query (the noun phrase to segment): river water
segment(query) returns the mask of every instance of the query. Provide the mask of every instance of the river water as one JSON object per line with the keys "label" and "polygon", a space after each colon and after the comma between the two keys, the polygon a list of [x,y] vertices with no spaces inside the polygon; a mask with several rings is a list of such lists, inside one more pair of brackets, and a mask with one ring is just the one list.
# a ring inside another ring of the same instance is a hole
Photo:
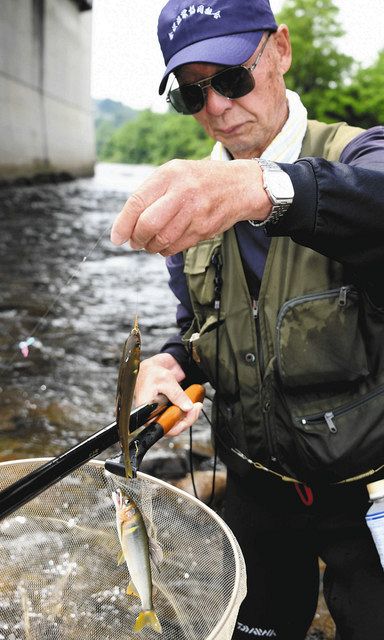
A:
{"label": "river water", "polygon": [[[133,251],[126,247],[116,247],[108,240],[111,224],[128,196],[153,170],[150,166],[99,164],[94,177],[64,183],[6,188],[0,189],[0,272],[1,276],[0,323],[0,460],[26,457],[56,455],[113,421],[117,374],[122,346],[138,313],[142,337],[142,358],[155,353],[167,337],[175,332],[174,314],[176,302],[167,285],[168,274],[162,257]],[[28,357],[23,356],[19,344],[33,338]]]}

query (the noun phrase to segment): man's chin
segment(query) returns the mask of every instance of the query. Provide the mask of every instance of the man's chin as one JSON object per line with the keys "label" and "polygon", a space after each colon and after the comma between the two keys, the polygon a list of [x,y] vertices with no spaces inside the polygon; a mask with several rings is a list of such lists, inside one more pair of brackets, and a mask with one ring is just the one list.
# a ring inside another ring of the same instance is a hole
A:
{"label": "man's chin", "polygon": [[244,140],[243,144],[240,140],[232,141],[226,141],[220,140],[220,141],[233,157],[235,159],[250,159],[254,157],[259,157],[259,153],[257,147],[250,147],[249,140],[247,145]]}

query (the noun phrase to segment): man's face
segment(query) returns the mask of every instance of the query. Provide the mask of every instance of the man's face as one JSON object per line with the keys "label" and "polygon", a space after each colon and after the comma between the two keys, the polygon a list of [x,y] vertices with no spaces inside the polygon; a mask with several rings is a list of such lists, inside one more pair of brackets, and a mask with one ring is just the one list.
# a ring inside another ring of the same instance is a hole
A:
{"label": "man's face", "polygon": [[[253,72],[255,87],[250,93],[241,98],[230,100],[216,93],[210,86],[207,90],[205,107],[193,116],[203,127],[208,135],[221,142],[230,152],[235,159],[247,159],[260,156],[281,129],[288,116],[288,110],[283,76],[290,66],[291,55],[288,30],[283,24],[274,35],[272,34],[256,68]],[[221,66],[203,63],[195,63],[182,66],[177,73],[179,84],[190,84],[208,77],[222,70]],[[263,38],[257,50],[244,64],[245,67],[250,67],[263,43]]]}

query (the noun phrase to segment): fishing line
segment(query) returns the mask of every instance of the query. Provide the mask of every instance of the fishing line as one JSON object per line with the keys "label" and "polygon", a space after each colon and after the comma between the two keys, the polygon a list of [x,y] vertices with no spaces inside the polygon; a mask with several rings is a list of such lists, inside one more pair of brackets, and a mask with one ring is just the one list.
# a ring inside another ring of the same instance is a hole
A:
{"label": "fishing line", "polygon": [[[214,452],[213,473],[211,494],[207,504],[211,506],[214,498],[218,453],[216,434],[219,430],[220,409],[219,408],[221,395],[220,382],[220,364],[219,360],[220,346],[219,332],[220,320],[221,300],[222,286],[223,282],[222,277],[222,256],[219,248],[214,253],[211,259],[215,271],[214,280],[214,293],[215,297],[214,306],[216,313],[215,351],[216,394],[214,407],[215,411],[214,446]],[[198,498],[194,481],[192,451],[192,428],[190,428],[190,470],[192,483],[195,497]],[[203,412],[211,427],[213,426],[204,411]]]}
{"label": "fishing line", "polygon": [[[198,499],[201,499],[199,498],[195,482],[193,464],[193,426],[191,426],[189,430],[189,464],[191,477],[191,481],[195,497]],[[217,463],[218,456],[216,442],[215,444],[214,451],[213,472],[211,493],[208,502],[207,500],[207,505],[210,506],[212,505],[214,497],[216,477]],[[213,428],[212,422],[203,408],[202,413],[210,427]]]}
{"label": "fishing line", "polygon": [[[41,326],[46,317],[47,317],[56,306],[64,291],[79,274],[82,266],[90,257],[100,244],[107,232],[110,232],[111,224],[109,223],[106,228],[102,230],[96,241],[88,252],[76,266],[64,284],[60,288],[53,300],[44,313],[39,318],[32,330],[31,330],[30,335],[19,341],[18,347],[24,357],[27,358],[29,354],[29,347],[33,345],[38,337],[42,333]],[[16,353],[4,368],[6,372],[13,364],[17,358]]]}
{"label": "fishing line", "polygon": [[[140,308],[141,292],[142,294],[141,287],[142,278],[141,280],[142,268],[141,264],[144,256],[144,250],[140,250],[136,253],[138,260],[138,267],[136,272],[135,287],[136,300],[135,304],[136,310],[136,317],[139,317],[140,313]],[[129,289],[129,282],[128,287]]]}
{"label": "fishing line", "polygon": [[192,434],[193,426],[192,424],[189,430],[189,463],[191,478],[192,485],[195,498],[200,499],[198,495],[197,490],[195,483],[194,473],[193,466],[193,436]]}

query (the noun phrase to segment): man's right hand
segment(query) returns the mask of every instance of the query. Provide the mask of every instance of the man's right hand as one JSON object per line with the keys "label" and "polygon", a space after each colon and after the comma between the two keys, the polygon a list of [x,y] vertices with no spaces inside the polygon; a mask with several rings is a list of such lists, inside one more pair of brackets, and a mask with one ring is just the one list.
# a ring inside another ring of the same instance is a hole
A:
{"label": "man's right hand", "polygon": [[151,253],[160,253],[164,256],[173,255],[195,245],[201,240],[212,238],[228,229],[241,220],[265,220],[271,212],[271,202],[263,186],[262,170],[256,161],[242,159],[229,162],[205,160],[172,160],[157,168],[129,198],[114,222],[111,233],[112,242],[119,245],[129,241],[133,250],[142,248]]}
{"label": "man's right hand", "polygon": [[185,378],[185,373],[179,364],[171,354],[165,353],[161,353],[141,361],[135,388],[135,401],[137,406],[150,402],[159,394],[165,395],[171,403],[179,407],[185,414],[181,420],[167,433],[168,437],[177,435],[188,428],[198,419],[200,411],[202,407],[202,403],[193,403],[183,390],[179,383]]}

